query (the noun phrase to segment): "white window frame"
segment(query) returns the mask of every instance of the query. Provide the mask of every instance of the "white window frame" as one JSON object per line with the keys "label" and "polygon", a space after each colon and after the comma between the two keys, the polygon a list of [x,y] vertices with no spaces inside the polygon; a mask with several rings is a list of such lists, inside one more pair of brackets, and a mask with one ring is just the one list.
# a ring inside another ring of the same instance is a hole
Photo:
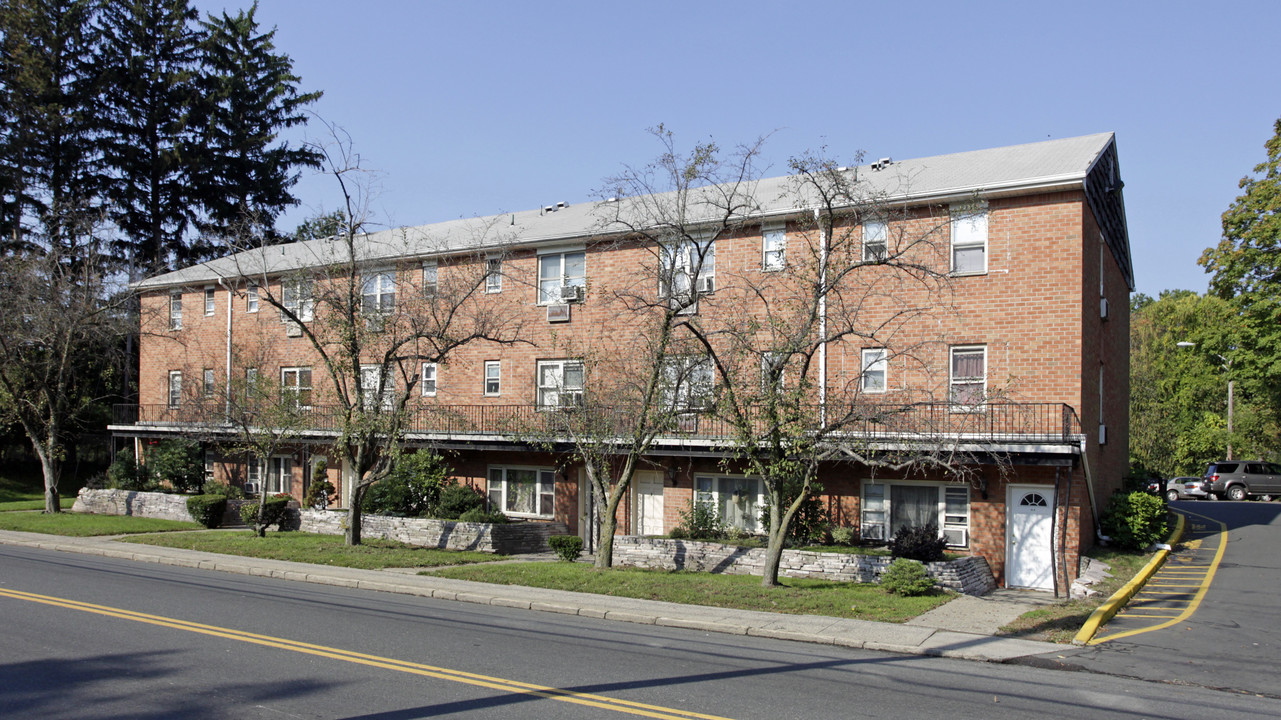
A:
{"label": "white window frame", "polygon": [[785,366],[786,358],[784,358],[782,353],[772,352],[763,352],[761,358],[761,385],[762,393],[770,393],[770,371],[775,364],[780,364],[779,372],[775,382],[775,389],[780,391],[785,387],[786,379],[786,370]]}
{"label": "white window frame", "polygon": [[[560,251],[538,254],[538,305],[562,304],[559,298],[559,288],[569,286],[583,288],[579,294],[585,293],[586,283],[586,249],[568,249]],[[581,274],[570,274],[568,259],[572,256],[581,256]],[[548,276],[545,271],[554,270],[555,276]]]}
{"label": "white window frame", "polygon": [[485,361],[484,365],[483,386],[483,394],[486,396],[497,396],[501,395],[501,361],[493,360],[495,361]]}
{"label": "white window frame", "polygon": [[259,304],[260,300],[259,293],[259,285],[250,283],[246,289],[246,313],[257,313],[259,310]]}
{"label": "white window frame", "polygon": [[266,474],[266,468],[260,457],[255,456],[251,456],[247,459],[246,466],[246,472],[245,485],[254,487],[254,493],[259,490]]}
{"label": "white window frame", "polygon": [[[390,412],[395,408],[396,396],[395,379],[393,373],[393,368],[374,364],[368,364],[360,366],[361,378],[361,406],[366,411],[379,410],[383,412]],[[375,398],[381,398],[380,402],[376,403]],[[369,387],[372,384],[379,387]]]}
{"label": "white window frame", "polygon": [[[500,511],[511,517],[540,518],[553,518],[555,513],[555,469],[549,467],[498,465],[490,465],[487,474],[487,497],[491,511]],[[517,502],[519,498],[511,491],[514,483],[508,480],[508,476],[515,472],[534,472],[533,499],[534,512],[511,510],[508,506]]]}
{"label": "white window frame", "polygon": [[[949,347],[948,365],[949,375],[948,401],[951,408],[955,411],[968,411],[981,410],[986,404],[986,383],[988,372],[987,345],[963,345]],[[963,355],[981,354],[983,361],[983,376],[957,376],[955,372],[955,365],[958,354]],[[979,386],[980,394],[984,398],[977,403],[957,402],[957,387]]]}
{"label": "white window frame", "polygon": [[216,382],[214,369],[210,368],[204,368],[202,375],[202,386],[204,396],[208,398],[214,396]]}
{"label": "white window frame", "polygon": [[182,392],[182,371],[178,370],[171,370],[168,374],[167,397],[167,406],[170,408],[177,408],[181,406]]}
{"label": "white window frame", "polygon": [[[892,486],[934,487],[938,489],[935,523],[941,535],[946,537],[949,531],[961,533],[966,542],[961,544],[949,543],[949,547],[968,547],[973,510],[968,484],[920,481],[876,480],[866,479],[861,483],[860,496],[860,534],[863,539],[885,541],[891,540],[895,531],[890,525],[892,514]],[[958,508],[955,504],[949,506],[949,500],[956,501],[960,496],[964,496],[964,512],[948,512]]]}
{"label": "white window frame", "polygon": [[280,384],[282,397],[292,395],[294,399],[294,405],[296,409],[307,410],[312,407],[313,393],[313,375],[311,366],[290,366],[280,368]]}
{"label": "white window frame", "polygon": [[490,294],[502,292],[502,258],[495,256],[488,256],[485,260],[485,292]]}
{"label": "white window frame", "polygon": [[183,326],[182,321],[182,295],[181,291],[174,291],[169,294],[169,330],[181,330]]}
{"label": "white window frame", "polygon": [[362,275],[361,282],[361,310],[363,315],[386,315],[393,314],[396,310],[397,279],[395,271],[390,269],[382,269],[368,272]]}
{"label": "white window frame", "polygon": [[[987,206],[962,205],[952,207],[950,227],[951,241],[950,266],[952,275],[979,275],[988,273],[988,236],[989,220]],[[981,250],[983,261],[981,269],[957,270],[957,252],[976,249]]]}
{"label": "white window frame", "polygon": [[422,365],[420,378],[421,394],[425,397],[435,397],[437,393],[438,371],[438,364],[431,362],[424,362]]}
{"label": "white window frame", "polygon": [[[582,359],[540,360],[536,365],[536,396],[539,409],[554,409],[581,406],[585,382],[585,368]],[[573,370],[577,371],[577,383],[568,382],[566,377]]]}
{"label": "white window frame", "polygon": [[885,259],[888,255],[888,247],[889,231],[887,219],[880,217],[872,217],[864,220],[862,234],[862,261],[867,262],[877,262]]}
{"label": "white window frame", "polygon": [[[715,241],[711,239],[701,240],[696,239],[665,242],[660,245],[659,297],[688,302],[692,312],[698,297],[715,293]],[[692,272],[700,254],[703,258],[695,278]],[[707,289],[700,290],[701,285]]]}
{"label": "white window frame", "polygon": [[[760,513],[766,502],[764,484],[761,478],[753,476],[697,473],[693,477],[694,503],[708,504],[716,510],[722,521],[741,530],[751,533],[761,533],[765,531],[760,522]],[[755,498],[749,502],[750,511],[743,514],[744,522],[735,522],[727,517],[722,506],[724,483],[742,484],[751,483],[755,485]]]}
{"label": "white window frame", "polygon": [[781,225],[767,225],[762,228],[762,271],[778,271],[786,268],[786,256],[787,236],[785,226]]}
{"label": "white window frame", "polygon": [[428,260],[423,262],[422,267],[422,292],[424,297],[433,298],[438,295],[439,285],[439,268],[437,260]]}
{"label": "white window frame", "polygon": [[663,401],[666,406],[676,411],[693,412],[706,409],[711,402],[715,384],[714,372],[710,359],[700,355],[683,355],[664,358],[661,371],[663,378]]}
{"label": "white window frame", "polygon": [[205,286],[203,291],[204,305],[204,316],[213,316],[216,311],[216,289],[212,286]]}
{"label": "white window frame", "polygon": [[[865,393],[886,393],[888,386],[888,352],[886,348],[863,348],[861,354],[860,390]],[[880,380],[879,387],[868,381],[878,375]]]}
{"label": "white window frame", "polygon": [[286,455],[274,455],[269,460],[266,476],[266,491],[269,495],[287,492],[292,483],[294,467],[294,458]]}
{"label": "white window frame", "polygon": [[[292,312],[303,322],[310,322],[314,317],[315,300],[311,292],[310,284],[302,280],[282,282],[281,289],[281,305],[286,309]],[[280,314],[282,323],[292,322],[283,309]]]}

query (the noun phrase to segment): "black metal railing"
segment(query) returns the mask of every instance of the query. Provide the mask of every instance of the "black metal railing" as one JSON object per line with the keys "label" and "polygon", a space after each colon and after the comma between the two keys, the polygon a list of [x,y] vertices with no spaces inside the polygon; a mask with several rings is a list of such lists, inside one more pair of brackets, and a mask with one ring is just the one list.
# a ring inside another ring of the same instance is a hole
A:
{"label": "black metal railing", "polygon": [[[1062,403],[991,402],[978,407],[962,408],[950,403],[922,402],[905,404],[863,403],[795,408],[781,414],[753,407],[745,419],[737,422],[715,411],[693,409],[649,415],[658,424],[660,436],[707,442],[731,442],[742,435],[746,425],[757,438],[779,422],[789,425],[789,432],[803,432],[824,426],[825,434],[885,442],[927,442],[942,440],[988,444],[1010,443],[1064,445],[1077,443],[1082,428],[1074,408]],[[523,439],[582,436],[625,438],[636,430],[641,414],[632,407],[591,405],[559,408],[531,405],[424,405],[411,407],[399,425],[407,433],[459,439],[487,436]],[[156,405],[116,405],[114,424],[192,431],[203,429],[226,432],[252,423],[253,418],[225,416],[207,407]],[[344,409],[336,406],[315,406],[300,411],[308,432],[331,433],[341,430]]]}

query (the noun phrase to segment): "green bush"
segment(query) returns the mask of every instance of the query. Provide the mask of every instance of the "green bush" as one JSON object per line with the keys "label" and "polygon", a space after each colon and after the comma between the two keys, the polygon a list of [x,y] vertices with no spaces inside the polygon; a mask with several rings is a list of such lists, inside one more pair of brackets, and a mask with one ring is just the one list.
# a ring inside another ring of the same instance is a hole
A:
{"label": "green bush", "polygon": [[285,518],[289,502],[293,499],[286,495],[268,497],[263,506],[262,526],[259,528],[257,524],[259,502],[251,502],[241,505],[239,511],[242,522],[256,529],[261,529],[274,525],[279,526]]}
{"label": "green bush", "polygon": [[[796,545],[821,544],[826,538],[830,525],[830,521],[819,496],[824,490],[823,486],[817,482],[812,482],[810,492],[802,502],[788,527],[787,540]],[[801,482],[787,481],[783,486],[781,508],[788,508],[800,492]],[[759,528],[769,528],[770,505],[766,504],[761,507],[759,519]]]}
{"label": "green bush", "polygon": [[1165,539],[1167,528],[1167,509],[1162,499],[1144,492],[1132,492],[1128,494],[1120,493],[1113,495],[1101,519],[1102,531],[1112,538],[1113,543],[1123,549],[1140,550]]}
{"label": "green bush", "polygon": [[203,494],[208,495],[221,495],[229,499],[243,499],[245,495],[241,488],[223,482],[209,481],[203,485]]}
{"label": "green bush", "polygon": [[186,502],[188,511],[194,520],[207,528],[213,529],[220,525],[227,506],[227,497],[222,495],[210,494],[190,496]]}
{"label": "green bush", "polygon": [[555,551],[562,561],[569,562],[573,562],[580,556],[583,546],[583,542],[582,538],[572,535],[553,535],[548,538],[548,544]]}
{"label": "green bush", "polygon": [[309,486],[303,504],[304,507],[320,510],[324,509],[335,499],[336,489],[332,483],[325,479],[318,479],[312,481]]}
{"label": "green bush", "polygon": [[480,492],[468,485],[458,484],[446,486],[441,493],[435,516],[441,519],[455,520],[468,511],[474,509],[483,509],[485,502],[485,498]]}
{"label": "green bush", "polygon": [[923,595],[932,591],[935,585],[934,580],[928,576],[924,565],[918,561],[901,557],[892,561],[883,574],[880,583],[881,587],[888,592],[908,597]]}
{"label": "green bush", "polygon": [[155,487],[150,477],[149,467],[139,464],[131,450],[121,450],[106,471],[108,487],[128,491],[147,491]]}
{"label": "green bush", "polygon": [[463,522],[501,524],[507,524],[509,520],[506,515],[501,512],[488,512],[481,508],[473,508],[463,513],[458,517],[458,521]]}
{"label": "green bush", "polygon": [[849,546],[855,544],[857,537],[855,528],[847,526],[833,526],[830,532],[833,544]]}
{"label": "green bush", "polygon": [[709,503],[691,501],[688,507],[681,511],[678,526],[673,531],[673,538],[677,532],[682,533],[681,537],[697,540],[720,540],[725,538],[727,534],[725,526],[716,507]]}
{"label": "green bush", "polygon": [[903,558],[925,562],[931,562],[943,560],[947,541],[940,535],[937,525],[932,522],[923,526],[904,526],[899,528],[894,538],[889,545],[892,557]]}
{"label": "green bush", "polygon": [[179,493],[195,492],[200,491],[205,479],[204,456],[199,444],[191,441],[183,440],[166,440],[146,452],[146,465],[153,480]]}
{"label": "green bush", "polygon": [[439,455],[425,450],[402,455],[398,458],[390,474],[371,486],[365,495],[361,509],[366,513],[407,517],[432,517],[437,515],[444,490],[457,482],[449,477],[452,470]]}

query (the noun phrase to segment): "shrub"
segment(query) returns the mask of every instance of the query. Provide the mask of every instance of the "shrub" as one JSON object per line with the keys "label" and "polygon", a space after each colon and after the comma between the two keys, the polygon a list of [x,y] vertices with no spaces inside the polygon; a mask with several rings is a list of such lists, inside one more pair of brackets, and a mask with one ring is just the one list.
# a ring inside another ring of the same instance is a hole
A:
{"label": "shrub", "polygon": [[190,496],[186,502],[188,512],[194,520],[207,528],[212,529],[220,525],[227,506],[227,497],[222,495],[210,494]]}
{"label": "shrub", "polygon": [[458,521],[463,522],[501,524],[507,524],[509,520],[506,515],[501,512],[488,512],[481,508],[473,508],[463,513],[458,517]]}
{"label": "shrub", "polygon": [[1164,539],[1167,529],[1167,510],[1162,499],[1143,492],[1132,492],[1128,494],[1120,493],[1113,495],[1101,519],[1101,524],[1104,531],[1118,547],[1133,550],[1140,550]]}
{"label": "shrub", "polygon": [[448,476],[452,471],[439,455],[424,449],[413,453],[402,455],[397,459],[391,473],[371,486],[364,496],[361,509],[366,513],[410,517],[431,517],[437,515],[443,491],[457,482]]}
{"label": "shrub", "polygon": [[244,491],[240,488],[223,482],[207,481],[203,487],[203,493],[207,495],[221,495],[228,499],[244,499]]}
{"label": "shrub", "polygon": [[923,564],[918,561],[902,557],[892,561],[883,574],[880,583],[881,587],[888,592],[904,596],[917,596],[927,594],[933,589],[935,584],[933,579],[929,577]]}
{"label": "shrub", "polygon": [[485,498],[480,492],[470,486],[461,484],[454,484],[446,487],[441,493],[435,516],[441,519],[457,520],[463,513],[473,509],[482,509],[485,503]]}
{"label": "shrub", "polygon": [[180,493],[199,491],[205,480],[204,457],[199,444],[191,441],[181,440],[166,440],[148,451],[146,455],[146,464],[153,480]]}
{"label": "shrub", "polygon": [[688,531],[685,529],[683,525],[678,525],[672,528],[668,535],[669,539],[689,539]]}
{"label": "shrub", "polygon": [[262,526],[257,525],[259,503],[255,502],[246,503],[241,506],[239,511],[242,521],[259,532],[272,525],[279,526],[285,518],[290,500],[289,495],[268,497],[263,505]]}
{"label": "shrub", "polygon": [[889,546],[892,556],[896,558],[903,558],[925,562],[933,562],[943,559],[946,542],[939,532],[937,525],[932,523],[922,526],[901,526]]}
{"label": "shrub", "polygon": [[151,489],[154,485],[151,481],[148,466],[138,464],[132,450],[123,450],[117,454],[116,458],[107,469],[107,483],[110,488],[131,491],[143,491]]}
{"label": "shrub", "polygon": [[573,562],[580,556],[583,546],[583,542],[582,538],[572,535],[553,535],[548,538],[548,544],[557,554],[562,561],[569,562]]}
{"label": "shrub", "polygon": [[324,479],[313,480],[309,486],[302,506],[319,510],[323,510],[335,499],[336,489],[332,483]]}
{"label": "shrub", "polygon": [[683,533],[682,537],[697,540],[717,540],[726,538],[726,528],[716,507],[709,503],[691,501],[688,507],[679,514],[681,518],[677,528],[673,529],[673,534],[679,530]]}
{"label": "shrub", "polygon": [[[812,482],[810,492],[802,502],[788,527],[786,539],[796,545],[818,544],[825,540],[830,524],[822,502],[818,496],[824,491],[823,486],[817,482]],[[783,486],[781,507],[785,508],[790,506],[800,492],[801,482],[787,481]],[[762,506],[759,518],[759,527],[769,528],[770,505],[766,504]]]}
{"label": "shrub", "polygon": [[833,526],[830,532],[833,544],[850,546],[854,544],[857,537],[855,528],[847,526]]}

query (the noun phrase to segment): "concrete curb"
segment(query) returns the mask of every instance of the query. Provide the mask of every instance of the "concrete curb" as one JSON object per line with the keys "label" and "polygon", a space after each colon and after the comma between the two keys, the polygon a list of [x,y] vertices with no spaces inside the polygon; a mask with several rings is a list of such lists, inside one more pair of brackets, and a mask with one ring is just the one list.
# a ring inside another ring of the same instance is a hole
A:
{"label": "concrete curb", "polygon": [[[1160,567],[1164,564],[1170,553],[1169,547],[1158,551],[1150,561],[1134,577],[1094,611],[1071,642],[1075,645],[1086,645],[1091,641],[1101,626],[1111,619],[1137,592],[1143,588]],[[1172,547],[1182,536],[1185,526],[1185,515],[1176,512],[1176,525],[1165,544]]]}
{"label": "concrete curb", "polygon": [[100,538],[68,538],[0,530],[0,543],[134,561],[398,594],[632,623],[910,654],[998,662],[1063,650],[1061,645],[909,625],[810,615],[790,615],[752,610],[737,610],[516,586],[506,586],[442,578],[431,575],[413,575],[213,554],[197,551],[128,544]]}

